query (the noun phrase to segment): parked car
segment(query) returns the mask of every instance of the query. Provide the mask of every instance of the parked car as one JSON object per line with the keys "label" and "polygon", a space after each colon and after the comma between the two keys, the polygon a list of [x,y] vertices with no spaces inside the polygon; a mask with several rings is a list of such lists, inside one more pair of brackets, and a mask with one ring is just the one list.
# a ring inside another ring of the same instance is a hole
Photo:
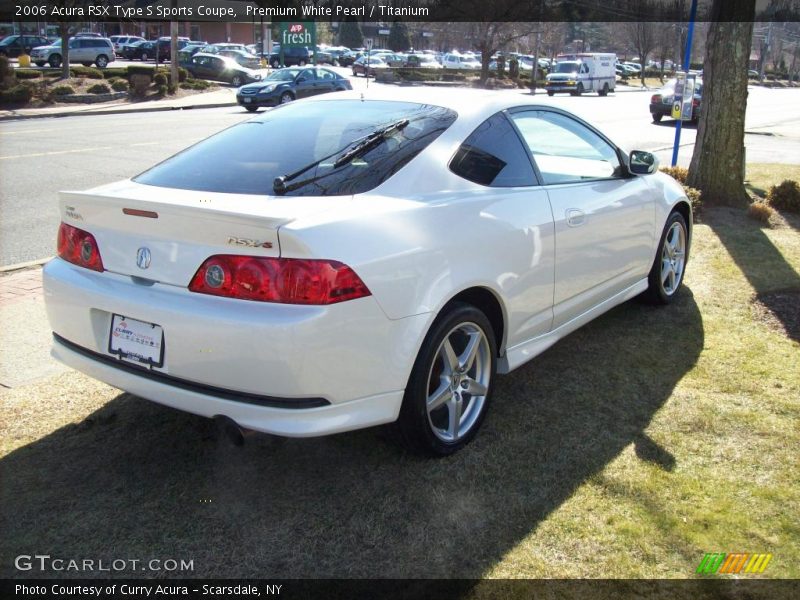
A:
{"label": "parked car", "polygon": [[308,48],[302,47],[289,47],[284,50],[283,63],[281,61],[280,51],[274,51],[269,58],[269,64],[274,68],[278,68],[282,66],[303,66],[311,62],[311,57]]}
{"label": "parked car", "polygon": [[179,50],[179,59],[181,62],[185,62],[195,54],[202,51],[206,44],[188,44]]}
{"label": "parked car", "polygon": [[350,66],[359,58],[364,54],[360,53],[349,50],[347,50],[340,53],[338,59],[339,65],[345,67]]}
{"label": "parked car", "polygon": [[386,62],[389,67],[403,67],[407,61],[408,55],[400,53],[394,53],[380,56]]}
{"label": "parked car", "polygon": [[224,50],[236,50],[246,52],[248,51],[246,46],[242,44],[234,43],[215,43],[213,44],[207,44],[202,50],[202,52],[212,54],[217,54]]}
{"label": "parked car", "polygon": [[125,35],[114,35],[109,38],[113,45],[115,53],[119,56],[123,56],[122,51],[123,47],[130,44],[141,41],[145,41],[145,39],[139,36]]}
{"label": "parked car", "polygon": [[409,54],[406,58],[405,66],[408,67],[430,69],[443,69],[442,65],[437,62],[431,55],[425,54]]}
{"label": "parked car", "polygon": [[122,51],[123,57],[128,60],[136,60],[147,61],[155,58],[156,54],[156,41],[143,41],[123,46]]}
{"label": "parked car", "polygon": [[[171,37],[162,37],[157,40],[156,49],[156,59],[159,61],[167,61],[171,59]],[[190,44],[190,39],[187,37],[178,37],[177,44],[178,51]]]}
{"label": "parked car", "polygon": [[249,111],[254,113],[261,106],[273,106],[316,95],[352,89],[350,81],[330,69],[315,67],[290,67],[275,71],[261,81],[245,85],[239,88],[237,95],[237,102]]}
{"label": "parked car", "polygon": [[[665,115],[671,117],[677,79],[671,79],[657,92],[651,96],[649,109],[654,123],[660,122]],[[696,123],[700,116],[702,98],[703,80],[698,78],[695,83],[695,87],[692,108],[692,114],[691,121]]]}
{"label": "parked car", "polygon": [[375,77],[378,70],[389,68],[387,64],[382,58],[374,56],[367,56],[365,55],[355,61],[351,66],[353,76],[363,75],[367,77]]}
{"label": "parked car", "polygon": [[755,70],[749,68],[748,73],[748,78],[751,79],[758,79],[760,76],[759,72]]}
{"label": "parked car", "polygon": [[233,59],[241,66],[251,69],[259,69],[261,65],[259,57],[248,52],[235,49],[222,49],[217,52],[218,55],[228,57]]}
{"label": "parked car", "polygon": [[481,67],[481,63],[473,57],[469,56],[465,56],[455,53],[449,53],[444,55],[442,61],[442,65],[444,68],[455,69],[460,69],[479,70]]}
{"label": "parked car", "polygon": [[[115,54],[112,42],[107,38],[91,36],[71,37],[68,43],[70,63],[81,63],[86,66],[94,64],[99,68],[105,68],[109,62],[115,61]],[[44,66],[46,63],[55,68],[61,66],[63,59],[62,55],[61,40],[59,39],[52,44],[35,48],[31,52],[31,60],[38,66]]]}
{"label": "parked car", "polygon": [[29,54],[33,48],[43,46],[49,45],[49,41],[46,37],[31,35],[10,35],[0,40],[0,56],[5,56],[11,58],[15,58],[24,53]]}
{"label": "parked car", "polygon": [[261,79],[261,75],[253,70],[240,66],[236,61],[228,57],[213,54],[197,53],[184,66],[194,78],[206,79],[225,82],[237,87]]}
{"label": "parked car", "polygon": [[[682,186],[659,170],[656,157],[645,151],[624,152],[590,124],[564,110],[517,95],[392,88],[327,95],[287,104],[220,132],[129,180],[78,192],[61,192],[57,257],[43,268],[44,299],[53,334],[53,356],[67,365],[137,396],[239,427],[286,436],[310,437],[390,423],[395,438],[414,451],[438,456],[455,453],[475,437],[491,404],[496,374],[513,371],[595,317],[641,293],[654,303],[669,304],[679,295],[691,244],[691,209]],[[583,377],[579,363],[561,377]],[[654,313],[652,327],[660,326],[659,313]]]}

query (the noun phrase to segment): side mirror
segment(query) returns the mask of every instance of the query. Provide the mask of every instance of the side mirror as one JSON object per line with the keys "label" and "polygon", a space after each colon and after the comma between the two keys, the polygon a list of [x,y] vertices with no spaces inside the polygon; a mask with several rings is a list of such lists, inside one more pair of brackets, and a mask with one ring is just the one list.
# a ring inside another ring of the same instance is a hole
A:
{"label": "side mirror", "polygon": [[632,174],[643,175],[651,174],[657,171],[659,166],[659,162],[656,156],[651,153],[645,151],[633,150],[629,156],[629,168]]}

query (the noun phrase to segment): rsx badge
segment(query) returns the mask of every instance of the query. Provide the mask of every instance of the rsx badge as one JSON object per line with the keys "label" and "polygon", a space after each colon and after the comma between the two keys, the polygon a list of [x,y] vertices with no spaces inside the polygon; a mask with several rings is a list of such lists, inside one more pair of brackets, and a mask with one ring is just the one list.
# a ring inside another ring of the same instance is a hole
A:
{"label": "rsx badge", "polygon": [[253,239],[245,238],[233,237],[229,237],[227,243],[231,245],[243,246],[247,247],[266,248],[272,248],[273,246],[272,242],[268,241],[261,241]]}

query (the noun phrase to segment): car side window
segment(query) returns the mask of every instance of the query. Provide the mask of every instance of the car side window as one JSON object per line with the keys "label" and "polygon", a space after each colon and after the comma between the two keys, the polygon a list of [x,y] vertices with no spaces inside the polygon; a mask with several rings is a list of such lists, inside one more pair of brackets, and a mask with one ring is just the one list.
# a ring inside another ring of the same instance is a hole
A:
{"label": "car side window", "polygon": [[307,81],[314,81],[316,78],[316,73],[314,69],[305,69],[300,73],[300,77],[305,79]]}
{"label": "car side window", "polygon": [[544,185],[618,177],[622,174],[621,165],[615,148],[593,131],[581,123],[565,115],[549,111],[532,110],[512,113],[511,117],[521,134],[540,172]]}
{"label": "car side window", "polygon": [[480,125],[463,143],[450,163],[450,168],[456,175],[482,185],[494,187],[507,187],[530,186],[536,183],[534,172],[526,150],[508,119],[504,113],[496,113]]}

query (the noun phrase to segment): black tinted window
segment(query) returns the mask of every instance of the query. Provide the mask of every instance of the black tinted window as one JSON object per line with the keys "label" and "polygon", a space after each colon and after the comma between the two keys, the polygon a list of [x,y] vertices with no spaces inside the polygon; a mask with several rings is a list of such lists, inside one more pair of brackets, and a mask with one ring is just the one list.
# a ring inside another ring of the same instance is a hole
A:
{"label": "black tinted window", "polygon": [[[366,192],[381,184],[406,164],[452,124],[456,117],[456,112],[445,108],[406,102],[342,100],[305,103],[290,103],[247,122],[232,127],[176,155],[135,178],[137,182],[150,185],[213,192],[273,195],[273,179],[310,168],[288,182],[287,196],[319,195],[323,196],[346,195]],[[370,150],[337,168],[333,162],[346,151],[375,130],[408,119],[408,125],[389,135]]]}
{"label": "black tinted window", "polygon": [[535,185],[535,178],[529,158],[515,131],[503,113],[497,113],[479,126],[464,142],[451,162],[450,169],[459,176],[479,184],[494,187],[513,187]]}

